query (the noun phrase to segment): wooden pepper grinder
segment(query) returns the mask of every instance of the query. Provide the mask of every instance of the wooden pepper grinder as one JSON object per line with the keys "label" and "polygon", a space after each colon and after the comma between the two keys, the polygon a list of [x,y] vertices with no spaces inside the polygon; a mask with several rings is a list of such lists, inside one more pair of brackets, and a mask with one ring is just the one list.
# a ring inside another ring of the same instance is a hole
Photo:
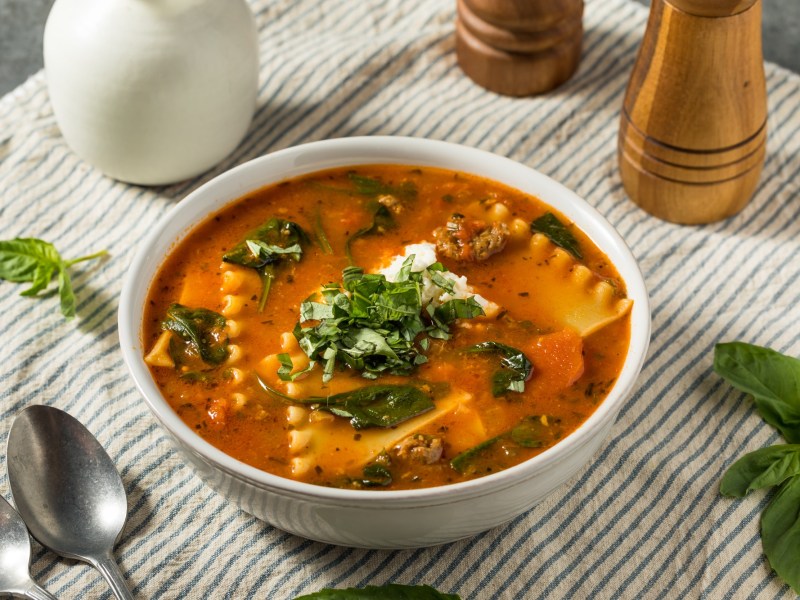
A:
{"label": "wooden pepper grinder", "polygon": [[457,57],[462,70],[476,83],[494,92],[512,96],[527,96],[546,92],[566,81],[576,70],[581,56],[583,0],[457,0],[456,41]]}
{"label": "wooden pepper grinder", "polygon": [[645,34],[628,86],[622,111],[618,145],[622,181],[629,196],[644,209],[662,219],[678,223],[699,224],[723,219],[740,211],[750,199],[758,182],[765,155],[767,106],[761,39],[761,0],[653,0]]}

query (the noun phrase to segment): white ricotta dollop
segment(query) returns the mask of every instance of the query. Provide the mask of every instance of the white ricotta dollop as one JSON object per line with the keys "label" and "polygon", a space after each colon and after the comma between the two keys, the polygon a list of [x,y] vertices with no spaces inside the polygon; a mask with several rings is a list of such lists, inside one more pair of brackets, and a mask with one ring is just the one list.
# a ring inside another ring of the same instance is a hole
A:
{"label": "white ricotta dollop", "polygon": [[496,304],[475,293],[472,287],[468,283],[466,277],[457,275],[449,270],[438,273],[444,278],[453,282],[453,294],[447,292],[433,282],[428,271],[428,267],[437,262],[435,245],[428,242],[423,242],[416,244],[412,244],[405,247],[404,254],[393,257],[388,265],[377,272],[383,274],[388,281],[394,282],[402,266],[407,258],[413,255],[412,272],[422,272],[422,301],[424,305],[430,303],[435,307],[451,299],[465,299],[471,297],[481,306],[487,315],[494,314],[500,309]]}

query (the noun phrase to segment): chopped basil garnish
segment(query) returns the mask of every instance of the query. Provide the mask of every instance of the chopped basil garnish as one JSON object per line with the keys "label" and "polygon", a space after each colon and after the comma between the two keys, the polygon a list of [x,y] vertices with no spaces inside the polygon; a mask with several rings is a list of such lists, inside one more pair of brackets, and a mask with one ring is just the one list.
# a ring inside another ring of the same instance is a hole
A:
{"label": "chopped basil garnish", "polygon": [[[426,362],[427,338],[447,339],[451,336],[450,326],[457,318],[472,318],[483,314],[482,308],[473,297],[446,301],[434,309],[431,304],[423,305],[421,294],[423,272],[412,272],[413,255],[406,259],[393,283],[380,274],[366,274],[356,266],[344,269],[342,284],[331,284],[323,287],[321,293],[324,303],[311,300],[301,303],[301,323],[312,322],[313,326],[295,326],[294,334],[301,348],[311,360],[310,369],[318,362],[324,365],[323,381],[331,380],[336,366],[348,367],[360,371],[364,377],[373,378],[385,373],[390,374],[408,375],[420,364]],[[281,377],[294,379],[298,374],[290,375],[284,368]],[[434,272],[444,267],[432,265]],[[441,286],[444,291],[452,288]]]}

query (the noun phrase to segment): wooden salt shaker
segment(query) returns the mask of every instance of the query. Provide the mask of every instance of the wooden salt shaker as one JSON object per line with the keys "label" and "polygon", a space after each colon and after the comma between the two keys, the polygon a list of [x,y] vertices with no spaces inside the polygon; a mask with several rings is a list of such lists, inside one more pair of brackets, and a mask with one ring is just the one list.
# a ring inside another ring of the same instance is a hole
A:
{"label": "wooden salt shaker", "polygon": [[734,215],[747,204],[756,187],[765,157],[767,108],[761,39],[761,0],[652,0],[649,20],[624,100],[618,146],[622,181],[629,196],[644,209],[662,219],[678,223],[697,224],[712,222]]}
{"label": "wooden salt shaker", "polygon": [[474,82],[492,91],[509,96],[526,96],[547,92],[568,80],[577,68],[581,56],[583,0],[457,0],[456,41],[457,58],[462,69]]}

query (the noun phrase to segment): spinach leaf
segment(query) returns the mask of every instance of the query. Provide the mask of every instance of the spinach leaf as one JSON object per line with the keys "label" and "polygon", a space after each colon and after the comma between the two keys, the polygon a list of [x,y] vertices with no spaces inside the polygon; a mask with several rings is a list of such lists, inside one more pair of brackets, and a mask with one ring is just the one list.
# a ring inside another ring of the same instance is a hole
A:
{"label": "spinach leaf", "polygon": [[322,223],[322,216],[318,207],[314,223],[314,228],[315,236],[322,250],[326,254],[331,255],[334,253]]}
{"label": "spinach leaf", "polygon": [[487,341],[468,347],[466,353],[490,353],[502,355],[500,363],[501,369],[495,372],[492,377],[492,392],[495,397],[504,395],[507,391],[511,391],[520,393],[524,391],[524,384],[531,376],[533,368],[532,364],[522,351],[510,346],[494,341]]}
{"label": "spinach leaf", "polygon": [[320,408],[342,417],[349,418],[352,426],[357,430],[373,427],[391,427],[430,410],[434,408],[434,404],[430,396],[417,387],[406,385],[373,385],[356,389],[352,391],[319,398],[309,398],[298,401],[304,404],[320,404]]}
{"label": "spinach leaf", "polygon": [[369,586],[362,588],[335,589],[327,588],[314,593],[296,597],[294,600],[461,600],[457,594],[444,594],[427,585],[411,586],[391,583],[380,586]]}
{"label": "spinach leaf", "polygon": [[[562,431],[558,420],[547,416],[532,415],[523,418],[519,423],[509,430],[486,440],[462,452],[450,460],[451,467],[462,474],[470,474],[481,473],[491,470],[499,470],[496,457],[513,452],[514,448],[542,448],[551,446],[561,438]],[[502,450],[498,452],[496,446],[501,446]]]}
{"label": "spinach leaf", "polygon": [[566,250],[579,259],[583,258],[579,245],[576,239],[568,229],[553,213],[548,212],[531,223],[531,231],[541,233],[548,237],[554,244]]}
{"label": "spinach leaf", "polygon": [[376,201],[373,201],[368,204],[367,209],[371,215],[371,220],[369,224],[363,227],[348,237],[345,243],[345,250],[347,258],[351,265],[355,262],[353,257],[351,248],[352,244],[356,239],[377,233],[382,233],[395,227],[396,223],[392,214],[387,207]]}
{"label": "spinach leaf", "polygon": [[790,445],[779,445],[763,448],[747,454],[738,460],[726,471],[721,482],[720,491],[724,496],[743,497],[753,490],[779,485],[789,478],[800,475],[800,443]]}
{"label": "spinach leaf", "polygon": [[363,467],[363,478],[359,483],[364,487],[385,487],[391,484],[393,480],[392,474],[386,466],[378,463],[373,463]]}
{"label": "spinach leaf", "polygon": [[785,480],[761,515],[761,536],[764,552],[772,568],[782,580],[786,582],[796,593],[800,595],[800,476],[795,476]]}
{"label": "spinach leaf", "polygon": [[433,409],[434,405],[431,395],[413,385],[374,385],[362,387],[351,391],[328,396],[312,396],[304,398],[294,398],[275,389],[258,376],[257,381],[266,392],[289,403],[307,405],[319,405],[319,408],[341,417],[350,419],[351,425],[357,430],[373,427],[391,427]]}
{"label": "spinach leaf", "polygon": [[714,359],[714,370],[737,389],[753,396],[756,407],[759,413],[766,422],[778,429],[787,441],[794,444],[800,443],[800,360],[782,354],[770,349],[740,342],[716,344]]}
{"label": "spinach leaf", "polygon": [[266,304],[272,282],[276,275],[276,268],[283,263],[290,261],[299,262],[303,254],[303,246],[310,240],[304,230],[294,222],[276,218],[271,218],[264,224],[250,233],[232,249],[223,255],[223,261],[251,268],[257,271],[262,281],[262,290],[258,310],[262,311]]}
{"label": "spinach leaf", "polygon": [[347,174],[353,184],[357,193],[366,196],[375,197],[381,195],[391,195],[400,198],[409,199],[417,196],[417,189],[413,182],[407,181],[403,182],[396,186],[385,183],[378,179],[360,175],[354,172]]}
{"label": "spinach leaf", "polygon": [[348,176],[354,187],[357,194],[371,198],[366,207],[371,217],[370,223],[349,236],[345,243],[345,252],[350,264],[354,264],[351,247],[354,241],[365,236],[382,233],[393,228],[397,225],[390,209],[378,200],[378,196],[392,196],[398,199],[410,199],[416,197],[417,189],[413,182],[406,181],[396,185],[387,184],[379,179],[363,176],[351,171]]}
{"label": "spinach leaf", "polygon": [[204,308],[191,308],[175,303],[168,308],[166,316],[161,326],[163,330],[172,332],[184,343],[178,344],[170,343],[170,354],[177,365],[184,365],[193,363],[198,358],[208,365],[219,365],[227,359],[229,354],[228,343],[228,337],[224,330],[226,323],[225,317],[218,313]]}
{"label": "spinach leaf", "polygon": [[31,287],[21,292],[22,296],[31,297],[36,296],[47,288],[53,277],[57,277],[61,311],[64,318],[71,319],[76,315],[76,300],[67,269],[77,263],[94,259],[107,254],[106,250],[66,261],[51,243],[35,238],[17,238],[12,240],[0,241],[0,279],[18,283],[31,283]]}

